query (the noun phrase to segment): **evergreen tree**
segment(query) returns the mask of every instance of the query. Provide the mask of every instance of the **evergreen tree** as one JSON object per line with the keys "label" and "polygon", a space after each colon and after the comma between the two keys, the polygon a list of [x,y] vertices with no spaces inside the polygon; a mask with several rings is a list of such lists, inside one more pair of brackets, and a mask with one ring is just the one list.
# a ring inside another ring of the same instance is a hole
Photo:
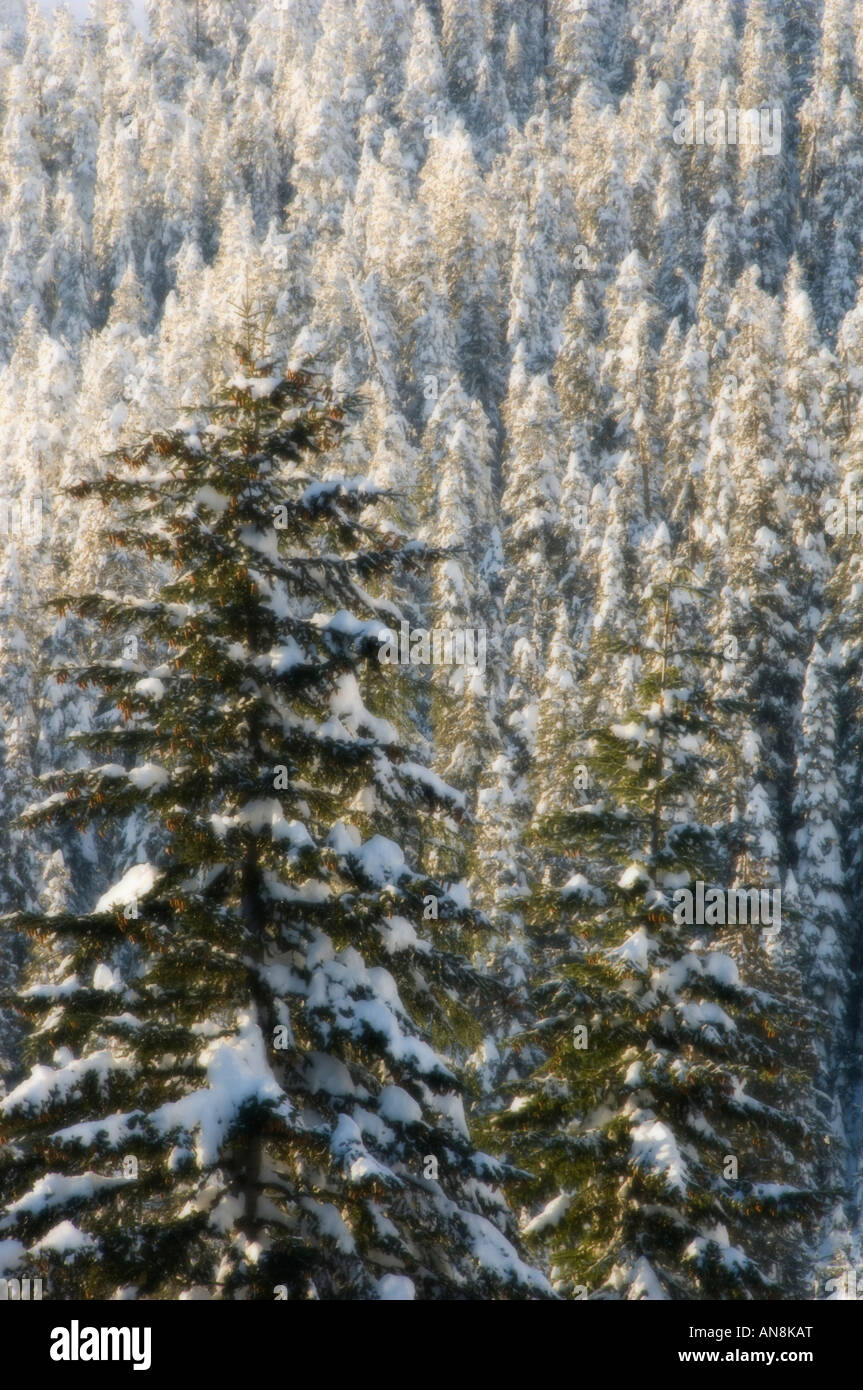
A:
{"label": "evergreen tree", "polygon": [[532,1214],[525,1233],[549,1250],[555,1284],[563,1292],[632,1299],[781,1297],[802,1278],[792,1250],[793,1231],[812,1202],[803,1165],[812,1139],[805,1121],[787,1111],[806,1062],[788,1043],[793,1022],[787,978],[769,989],[745,984],[713,925],[689,925],[674,890],[721,882],[725,852],[709,797],[699,795],[715,762],[722,729],[705,680],[709,655],[697,644],[696,592],[684,572],[670,570],[646,587],[640,608],[641,672],[633,705],[619,721],[582,729],[593,784],[589,803],[545,817],[539,849],[546,856],[578,856],[565,883],[538,886],[528,907],[534,942],[545,946],[547,965],[536,984],[537,1024],[523,1039],[543,1050],[543,1062],[495,1123],[532,1176],[523,1193]]}
{"label": "evergreen tree", "polygon": [[[782,885],[783,929],[765,951],[740,932],[720,944],[747,986],[771,990],[764,968],[804,971],[815,1003],[801,1032],[818,1068],[788,1109],[826,1134],[811,1180],[833,1195],[819,1235],[793,1228],[816,1290],[863,1264],[863,1039],[857,923],[863,911],[863,668],[861,664],[863,421],[862,189],[863,0],[535,0],[88,0],[71,0],[0,0],[0,908],[84,915],[134,863],[161,863],[167,833],[146,796],[106,835],[65,822],[26,836],[11,824],[47,768],[89,777],[88,748],[65,744],[70,729],[102,738],[119,719],[100,687],[55,679],[53,666],[110,667],[122,645],[109,626],[47,609],[57,591],[115,593],[147,603],[173,573],[166,558],[110,544],[99,490],[75,500],[64,488],[104,477],[104,457],[175,422],[184,438],[211,428],[202,406],[225,373],[224,335],[242,284],[274,303],[273,332],[292,370],[321,368],[337,396],[362,392],[367,409],[342,447],[337,468],[375,484],[365,526],[455,549],[405,580],[403,612],[414,625],[487,629],[487,670],[386,682],[418,729],[413,758],[465,794],[449,815],[395,817],[388,831],[415,864],[487,914],[490,930],[466,929],[459,947],[497,984],[467,1032],[439,1046],[468,1066],[484,1114],[505,1104],[501,1088],[540,1064],[528,984],[568,941],[574,899],[563,904],[545,963],[526,932],[528,885],[553,893],[576,867],[590,883],[617,882],[601,848],[545,838],[549,813],[584,813],[585,730],[625,720],[645,679],[639,600],[673,562],[687,563],[697,582],[693,624],[715,657],[702,682],[722,719],[698,809],[721,842],[726,885]],[[768,110],[778,147],[722,137],[709,110]],[[5,1088],[22,1081],[18,1048],[32,1020],[5,1010],[1,1020]],[[3,511],[28,495],[42,498],[44,540],[25,545]],[[29,982],[65,979],[51,936],[28,943]],[[704,139],[678,145],[675,113],[705,107]],[[364,787],[349,815],[366,835],[374,816]],[[14,981],[23,954],[18,936],[0,971]],[[149,668],[168,659],[153,643]]]}
{"label": "evergreen tree", "polygon": [[118,713],[108,726],[79,736],[78,745],[105,762],[47,779],[56,791],[27,818],[112,832],[137,811],[159,827],[154,860],[135,863],[87,912],[17,913],[4,927],[50,940],[50,963],[13,1002],[30,1023],[29,1070],[2,1103],[3,1248],[7,1266],[31,1260],[55,1297],[143,1297],[326,1298],[542,1296],[548,1286],[507,1240],[509,1217],[495,1185],[504,1169],[470,1145],[456,1074],[432,1044],[458,1026],[445,996],[468,1000],[479,982],[457,954],[470,914],[378,828],[403,825],[406,844],[416,846],[418,808],[444,822],[459,814],[463,799],[414,761],[391,667],[377,660],[405,569],[423,562],[423,548],[376,528],[367,517],[381,495],[367,479],[344,477],[329,464],[350,406],[304,375],[284,374],[260,357],[249,310],[237,369],[197,430],[164,430],[116,456],[106,476],[76,486],[77,498],[98,497],[117,512],[112,542],[168,572],[144,600],[109,590],[60,600],[116,636],[117,656],[73,673]]}

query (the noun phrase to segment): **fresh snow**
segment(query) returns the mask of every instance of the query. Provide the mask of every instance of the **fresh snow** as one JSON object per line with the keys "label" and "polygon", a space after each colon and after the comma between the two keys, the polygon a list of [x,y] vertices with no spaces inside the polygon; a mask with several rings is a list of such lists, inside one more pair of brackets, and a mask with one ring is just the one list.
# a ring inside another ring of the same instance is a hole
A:
{"label": "fresh snow", "polygon": [[73,1255],[83,1250],[93,1250],[97,1249],[95,1240],[86,1233],[81,1231],[70,1220],[64,1220],[54,1227],[30,1248],[30,1253],[35,1255],[53,1252],[66,1256]]}
{"label": "fresh snow", "polygon": [[99,898],[93,910],[97,913],[107,912],[117,905],[125,907],[136,901],[141,900],[151,893],[161,877],[160,872],[151,864],[146,862],[133,865],[116,884]]}

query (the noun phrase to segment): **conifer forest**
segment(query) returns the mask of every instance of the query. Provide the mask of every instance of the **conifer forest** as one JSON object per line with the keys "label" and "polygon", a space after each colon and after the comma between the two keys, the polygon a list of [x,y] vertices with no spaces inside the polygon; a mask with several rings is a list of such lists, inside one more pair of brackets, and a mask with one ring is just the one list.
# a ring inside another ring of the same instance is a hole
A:
{"label": "conifer forest", "polygon": [[863,1298],[863,0],[69,0],[0,0],[0,1302],[438,1301],[772,1303],[750,1325],[809,1322],[780,1306]]}

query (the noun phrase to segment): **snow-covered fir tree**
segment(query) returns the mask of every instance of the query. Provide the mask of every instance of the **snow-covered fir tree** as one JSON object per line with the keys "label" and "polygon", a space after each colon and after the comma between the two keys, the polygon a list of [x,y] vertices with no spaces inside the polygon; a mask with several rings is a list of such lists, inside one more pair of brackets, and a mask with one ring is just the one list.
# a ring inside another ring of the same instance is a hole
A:
{"label": "snow-covered fir tree", "polygon": [[[371,834],[394,840],[414,873],[452,894],[436,920],[416,896],[400,916],[431,949],[364,937],[354,948],[370,970],[390,969],[413,1029],[467,1085],[465,1121],[485,1123],[554,1052],[542,1050],[551,989],[611,1007],[624,982],[638,1000],[646,977],[604,956],[641,927],[674,971],[689,947],[647,890],[669,896],[649,845],[628,832],[597,841],[583,807],[603,797],[622,810],[647,792],[649,745],[639,751],[645,786],[610,735],[605,781],[592,764],[587,731],[649,723],[656,655],[642,605],[674,565],[687,571],[683,646],[710,653],[680,680],[679,718],[710,721],[679,736],[693,788],[663,802],[662,823],[703,829],[703,873],[725,890],[761,883],[783,892],[782,931],[765,947],[740,933],[694,947],[732,962],[680,985],[680,1007],[721,1007],[750,1045],[764,997],[775,998],[775,1039],[756,1033],[756,1068],[787,1056],[806,1064],[793,1089],[771,1075],[789,1119],[828,1141],[778,1140],[770,1122],[749,1182],[782,1184],[795,1154],[794,1186],[818,1189],[823,1222],[746,1218],[737,1190],[705,1188],[724,1213],[707,1221],[674,1189],[704,1261],[656,1253],[656,1277],[582,1273],[590,1291],[702,1297],[709,1287],[822,1297],[863,1265],[863,1020],[860,1016],[863,901],[863,624],[863,263],[863,30],[859,0],[578,0],[145,0],[91,0],[86,23],[59,5],[2,0],[0,14],[0,910],[84,922],[135,863],[165,867],[169,792],[135,787],[124,774],[147,761],[109,748],[118,697],[131,691],[133,725],[158,727],[183,683],[166,681],[162,704],[131,688],[168,662],[177,630],[154,631],[137,675],[114,627],[50,602],[65,591],[139,606],[184,577],[154,532],[150,556],[110,542],[110,474],[148,436],[222,457],[206,404],[232,372],[224,337],[246,292],[270,302],[279,363],[363,404],[336,471],[369,480],[360,514],[355,493],[328,494],[307,541],[324,537],[330,504],[346,518],[332,564],[356,565],[363,526],[392,540],[391,576],[361,582],[373,605],[389,595],[415,627],[485,630],[486,670],[447,665],[403,678],[357,649],[365,709],[417,743],[410,759],[367,729],[402,787],[408,763],[430,769],[415,816],[410,795],[381,803],[358,763],[345,804],[331,810],[362,837],[351,847],[311,828],[321,881],[340,885]],[[366,1222],[349,1257],[306,1211],[296,1259],[320,1264],[318,1293],[384,1292],[436,1296],[450,1274],[413,1277],[401,1252],[385,1289]],[[32,994],[23,1009],[0,1002],[0,1088],[14,1094],[35,1061],[67,1076],[86,1039],[70,1030],[49,1054]],[[144,990],[157,961],[139,938],[166,925],[127,920],[122,951],[85,961],[86,1028],[133,1011],[91,981]],[[26,829],[18,819],[42,776],[62,769],[81,790],[77,805],[124,803],[107,835],[67,814]],[[76,970],[45,941],[4,930],[0,987],[59,989]],[[573,1232],[576,1265],[588,1259],[574,1234],[579,1197],[530,1229],[540,1264]],[[436,1229],[367,1193],[385,1214],[374,1240],[437,1240]],[[468,1216],[492,1198],[462,1183],[471,1152],[462,1133],[450,1199]],[[364,624],[381,615],[324,597],[271,620],[299,624],[342,608]],[[349,661],[351,633],[316,629],[305,638],[320,657]],[[525,1152],[538,1152],[549,1125],[528,1106],[515,1127]],[[463,1231],[449,1288],[479,1289]],[[452,981],[419,976],[450,949],[471,959]],[[224,520],[203,502],[173,518],[218,534]],[[317,908],[320,932],[340,941],[339,891]],[[133,1186],[92,1193],[93,1211],[137,1200]],[[617,885],[628,865],[650,861],[651,889]],[[545,1167],[535,1174],[526,1222],[556,1181]],[[174,1292],[208,1283],[176,1254]],[[702,1134],[689,1172],[719,1182]],[[59,680],[58,667],[94,669],[109,685]],[[418,1098],[428,1133],[457,1132],[461,1119],[434,1117]],[[295,1006],[289,972],[269,990],[273,1007]],[[100,1178],[115,1173],[122,1146],[91,1161]],[[106,758],[125,771],[114,787],[99,784]],[[30,1169],[31,1188],[54,1172],[45,1154]],[[219,1288],[243,1286],[233,1252]],[[167,517],[173,492],[162,482],[152,505]],[[307,1168],[309,1200],[332,1202]],[[301,851],[270,843],[300,874]],[[679,1031],[666,1050],[702,1047]],[[402,568],[425,544],[440,556]],[[736,1060],[710,1040],[728,1077]]]}
{"label": "snow-covered fir tree", "polygon": [[76,737],[95,756],[93,767],[46,777],[58,790],[28,813],[30,823],[57,818],[107,833],[136,813],[161,831],[153,861],[136,862],[85,912],[20,913],[12,922],[51,948],[37,954],[15,1006],[34,1024],[26,1050],[33,1067],[2,1101],[3,1269],[31,1260],[58,1297],[109,1297],[338,1298],[543,1296],[548,1284],[509,1243],[512,1221],[497,1186],[505,1168],[471,1147],[457,1075],[431,1041],[448,1037],[480,982],[457,950],[468,918],[460,899],[408,862],[401,844],[382,832],[425,811],[445,820],[461,813],[464,798],[414,760],[409,729],[383,714],[396,669],[378,660],[405,568],[424,563],[422,550],[369,523],[379,491],[365,478],[344,476],[325,455],[337,447],[347,406],[305,374],[283,373],[256,355],[249,317],[237,368],[199,428],[164,430],[117,456],[106,476],[73,489],[116,508],[111,543],[169,568],[166,581],[142,598],[110,590],[59,600],[113,635],[117,655],[75,672],[79,684],[96,687],[117,715],[108,726]]}
{"label": "snow-covered fir tree", "polygon": [[788,1112],[790,1099],[807,1075],[788,977],[747,986],[716,928],[731,918],[708,910],[699,922],[690,905],[699,881],[705,898],[723,881],[723,838],[699,796],[715,756],[714,714],[705,679],[709,652],[699,651],[694,590],[683,572],[670,572],[648,584],[639,615],[644,633],[635,702],[615,722],[575,729],[571,746],[583,756],[581,804],[553,810],[540,823],[537,839],[551,870],[551,881],[538,887],[528,910],[541,967],[536,988],[537,1021],[522,1040],[543,1053],[540,1065],[494,1122],[532,1177],[524,1183],[529,1236],[549,1249],[555,1282],[562,1291],[633,1299],[778,1297],[801,1285],[806,1271],[793,1242],[818,1201],[805,1180],[812,1147],[811,1118]]}

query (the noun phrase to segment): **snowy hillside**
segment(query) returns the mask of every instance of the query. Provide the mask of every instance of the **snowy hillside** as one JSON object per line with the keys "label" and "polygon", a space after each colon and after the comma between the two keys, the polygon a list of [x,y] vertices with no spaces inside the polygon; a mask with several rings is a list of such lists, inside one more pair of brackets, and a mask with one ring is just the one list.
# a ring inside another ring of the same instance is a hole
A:
{"label": "snowy hillside", "polygon": [[144,26],[127,0],[90,0],[89,17],[0,0],[0,913],[0,1275],[42,1275],[63,1298],[856,1299],[863,1209],[863,262],[863,0],[147,0]]}

